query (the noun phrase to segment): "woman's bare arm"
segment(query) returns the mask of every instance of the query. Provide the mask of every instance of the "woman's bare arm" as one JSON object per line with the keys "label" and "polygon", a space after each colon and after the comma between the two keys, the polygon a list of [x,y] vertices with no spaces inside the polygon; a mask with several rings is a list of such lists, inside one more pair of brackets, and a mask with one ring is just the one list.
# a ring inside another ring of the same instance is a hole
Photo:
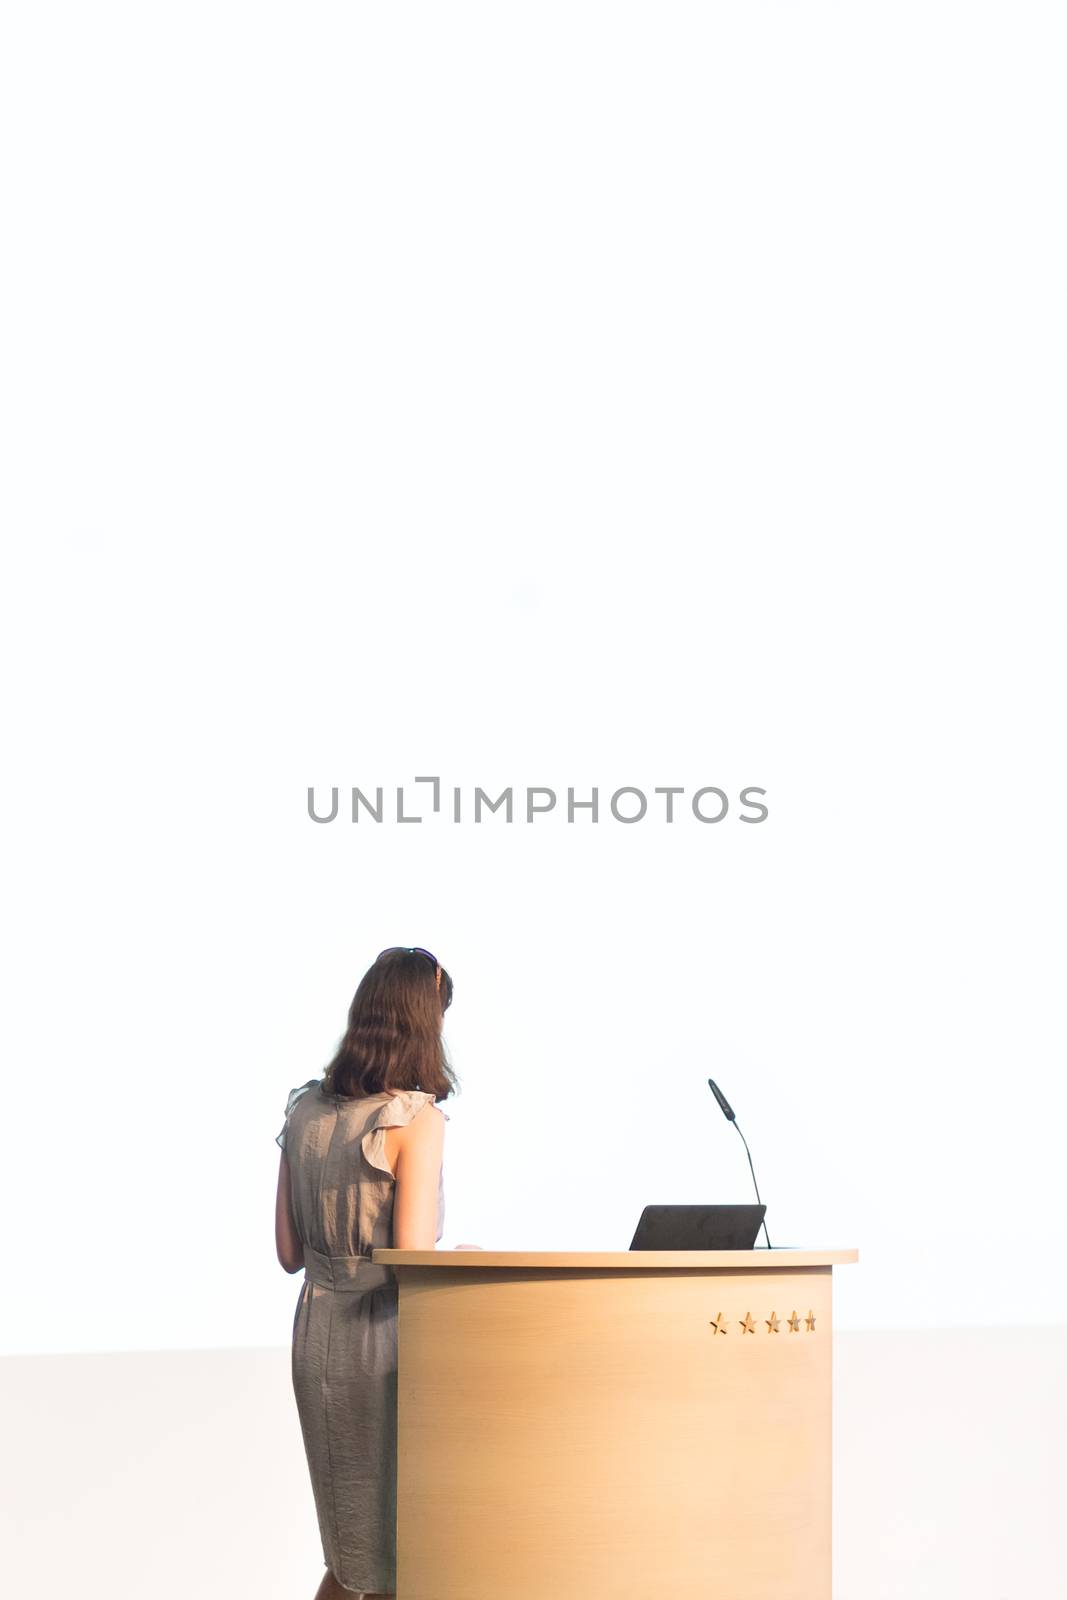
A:
{"label": "woman's bare arm", "polygon": [[405,1127],[397,1158],[393,1218],[393,1249],[436,1249],[438,1202],[446,1118],[434,1104],[428,1102]]}
{"label": "woman's bare arm", "polygon": [[304,1254],[303,1243],[298,1235],[292,1213],[291,1198],[291,1180],[287,1158],[283,1149],[281,1154],[276,1201],[276,1248],[279,1262],[287,1272],[294,1273],[304,1269]]}

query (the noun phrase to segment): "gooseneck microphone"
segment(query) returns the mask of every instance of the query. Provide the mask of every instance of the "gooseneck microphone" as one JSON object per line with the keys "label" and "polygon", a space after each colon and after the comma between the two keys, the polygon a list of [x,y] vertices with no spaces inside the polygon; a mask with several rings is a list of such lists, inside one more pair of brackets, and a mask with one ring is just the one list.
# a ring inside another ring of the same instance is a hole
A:
{"label": "gooseneck microphone", "polygon": [[[724,1095],[713,1079],[709,1078],[707,1082],[726,1118],[732,1123],[741,1138],[745,1148],[757,1198],[757,1202],[762,1205],[751,1156],[743,1134],[736,1120],[735,1113]],[[772,1248],[764,1217],[762,1225],[767,1241],[767,1248]]]}

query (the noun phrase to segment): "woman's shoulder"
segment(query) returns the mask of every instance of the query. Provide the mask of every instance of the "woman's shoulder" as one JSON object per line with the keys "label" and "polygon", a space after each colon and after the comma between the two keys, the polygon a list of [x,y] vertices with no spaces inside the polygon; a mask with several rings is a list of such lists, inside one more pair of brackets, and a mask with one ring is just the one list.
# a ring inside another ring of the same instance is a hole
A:
{"label": "woman's shoulder", "polygon": [[[394,1166],[388,1155],[401,1145],[406,1145],[411,1130],[421,1125],[423,1109],[435,1101],[432,1093],[414,1090],[401,1090],[375,1097],[376,1109],[363,1127],[360,1136],[360,1143],[369,1165],[390,1178],[394,1177]],[[439,1117],[432,1117],[432,1124],[443,1131],[443,1122],[449,1118],[438,1106]]]}
{"label": "woman's shoulder", "polygon": [[[398,1091],[397,1098],[404,1111],[404,1115],[400,1125],[406,1129],[414,1127],[421,1130],[427,1123],[439,1126],[450,1120],[448,1115],[436,1101],[433,1093],[421,1091]],[[425,1111],[429,1111],[429,1116],[420,1115]]]}
{"label": "woman's shoulder", "polygon": [[321,1077],[315,1077],[291,1089],[288,1094],[285,1111],[287,1115],[299,1100],[310,1091],[321,1086],[322,1082]]}
{"label": "woman's shoulder", "polygon": [[276,1137],[275,1142],[283,1151],[286,1147],[285,1142],[287,1130],[294,1110],[301,1101],[312,1091],[321,1086],[321,1078],[313,1078],[300,1085],[296,1086],[289,1091],[285,1107],[283,1125]]}
{"label": "woman's shoulder", "polygon": [[430,1106],[445,1121],[449,1120],[448,1115],[436,1101],[433,1092],[416,1090],[387,1091],[382,1098],[387,1115],[387,1120],[393,1121],[392,1114],[394,1110],[401,1114],[396,1120],[399,1125],[408,1125],[415,1120],[425,1107]]}

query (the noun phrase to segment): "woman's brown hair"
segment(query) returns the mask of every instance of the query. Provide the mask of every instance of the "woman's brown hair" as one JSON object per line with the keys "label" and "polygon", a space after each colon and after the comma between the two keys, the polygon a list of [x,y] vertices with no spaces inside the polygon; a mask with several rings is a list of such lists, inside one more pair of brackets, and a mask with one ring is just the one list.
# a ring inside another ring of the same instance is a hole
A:
{"label": "woman's brown hair", "polygon": [[442,966],[438,989],[436,967],[424,952],[396,949],[383,952],[362,978],[350,1005],[347,1029],[321,1083],[324,1092],[350,1096],[362,1096],[397,1090],[420,1090],[433,1093],[435,1101],[449,1098],[456,1088],[456,1077],[446,1055],[440,1021],[452,998],[452,979]]}

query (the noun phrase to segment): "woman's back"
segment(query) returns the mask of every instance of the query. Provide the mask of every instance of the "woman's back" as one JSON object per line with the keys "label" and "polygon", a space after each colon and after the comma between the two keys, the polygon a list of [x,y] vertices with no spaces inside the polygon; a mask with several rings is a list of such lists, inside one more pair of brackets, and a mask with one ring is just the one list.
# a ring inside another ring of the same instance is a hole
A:
{"label": "woman's back", "polygon": [[[435,1103],[433,1094],[422,1091],[388,1091],[360,1098],[325,1093],[320,1079],[313,1079],[291,1092],[286,1109],[286,1123],[277,1140],[288,1156],[293,1218],[304,1245],[329,1256],[369,1255],[374,1248],[391,1246],[396,1179],[395,1170],[405,1128],[426,1105]],[[435,1242],[442,1237],[445,1209],[443,1163],[439,1175]]]}

